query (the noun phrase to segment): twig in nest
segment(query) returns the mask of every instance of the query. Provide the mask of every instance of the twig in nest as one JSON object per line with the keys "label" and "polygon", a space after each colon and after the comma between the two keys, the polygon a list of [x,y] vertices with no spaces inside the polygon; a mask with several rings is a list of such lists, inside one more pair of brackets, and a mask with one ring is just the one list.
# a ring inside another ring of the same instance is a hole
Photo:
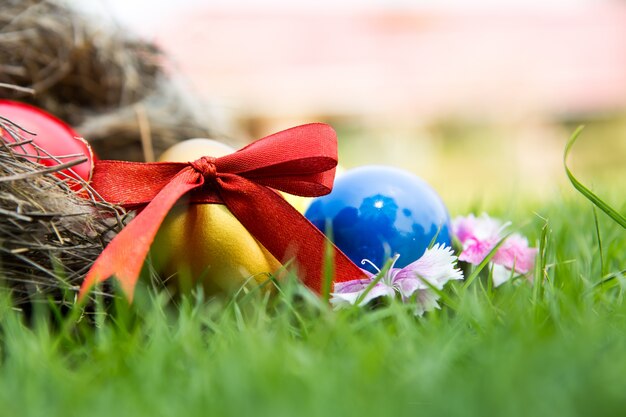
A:
{"label": "twig in nest", "polygon": [[144,106],[140,104],[137,104],[134,106],[137,117],[140,133],[142,148],[145,162],[154,162],[155,160],[154,151],[151,134],[150,123],[146,114]]}
{"label": "twig in nest", "polygon": [[35,91],[35,90],[31,88],[23,87],[5,83],[0,83],[0,88],[3,88],[12,90],[27,94],[34,95]]}

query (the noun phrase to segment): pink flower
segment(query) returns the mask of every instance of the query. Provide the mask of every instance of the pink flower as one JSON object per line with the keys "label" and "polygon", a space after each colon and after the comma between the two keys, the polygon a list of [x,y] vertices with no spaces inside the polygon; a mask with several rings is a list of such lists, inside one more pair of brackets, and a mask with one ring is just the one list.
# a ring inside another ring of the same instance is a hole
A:
{"label": "pink flower", "polygon": [[[403,268],[393,268],[400,255],[395,255],[391,268],[376,282],[380,271],[376,266],[372,264],[379,272],[375,275],[364,270],[368,278],[349,281],[335,284],[330,302],[336,306],[349,305],[364,305],[376,298],[386,296],[393,297],[399,294],[402,301],[407,303],[415,298],[416,304],[415,315],[421,315],[425,312],[438,308],[437,295],[430,287],[442,289],[449,280],[458,280],[463,278],[461,271],[455,267],[457,259],[450,248],[438,244],[429,249],[416,261]],[[368,260],[363,260],[361,264],[372,263]],[[366,291],[374,281],[373,285],[367,293]]]}
{"label": "pink flower", "polygon": [[[463,246],[463,250],[459,256],[459,260],[476,265],[480,264],[496,245],[504,236],[504,231],[510,223],[503,224],[499,221],[491,218],[485,214],[478,218],[471,214],[466,217],[457,217],[452,224],[453,231]],[[509,235],[496,252],[491,260],[492,275],[494,286],[498,286],[517,274],[527,274],[533,270],[537,249],[529,247],[527,239],[519,234]]]}

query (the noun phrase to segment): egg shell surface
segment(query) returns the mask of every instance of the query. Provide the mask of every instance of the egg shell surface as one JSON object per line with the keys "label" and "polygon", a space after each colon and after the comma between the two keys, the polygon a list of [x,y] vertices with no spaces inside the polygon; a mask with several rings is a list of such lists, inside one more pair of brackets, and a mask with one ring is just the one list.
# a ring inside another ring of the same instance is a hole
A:
{"label": "egg shell surface", "polygon": [[[69,162],[78,157],[62,158],[69,155],[87,156],[87,160],[68,169],[62,171],[68,175],[88,181],[91,175],[94,157],[90,148],[84,140],[68,125],[54,116],[37,107],[25,103],[8,100],[0,100],[0,115],[20,127],[14,129],[25,139],[30,140],[40,148],[52,156],[58,157],[61,163]],[[16,154],[35,155],[28,159],[46,166],[54,166],[60,164],[56,160],[49,158],[44,154],[38,153],[43,158],[37,158],[38,152],[32,144],[26,144],[12,148]],[[15,142],[14,138],[5,131],[0,131],[0,135],[8,142]]]}
{"label": "egg shell surface", "polygon": [[[175,274],[193,284],[200,281],[209,293],[236,290],[253,275],[254,279],[250,281],[261,283],[268,279],[267,273],[276,271],[281,265],[245,228],[225,206],[220,204],[183,204],[176,205],[168,215],[159,230],[152,247],[153,260],[163,274]],[[167,150],[159,159],[160,161],[187,162],[206,156],[220,157],[235,152],[233,148],[214,140],[197,138],[183,141]]]}
{"label": "egg shell surface", "polygon": [[416,260],[423,254],[432,240],[437,236],[436,242],[450,246],[450,221],[447,209],[439,196],[427,183],[410,172],[395,168],[383,166],[364,166],[348,171],[335,181],[333,191],[328,195],[315,199],[304,215],[324,233],[328,234],[327,226],[331,226],[334,243],[354,262],[365,269],[375,272],[370,266],[361,264],[362,259],[368,259],[379,267],[383,266],[386,260],[396,254],[400,255],[395,267],[403,267]]}

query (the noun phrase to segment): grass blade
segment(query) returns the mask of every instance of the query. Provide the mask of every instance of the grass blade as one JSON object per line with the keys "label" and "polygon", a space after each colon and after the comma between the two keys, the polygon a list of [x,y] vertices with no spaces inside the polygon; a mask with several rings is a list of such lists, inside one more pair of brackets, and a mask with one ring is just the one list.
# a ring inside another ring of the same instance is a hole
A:
{"label": "grass blade", "polygon": [[328,238],[326,242],[323,270],[323,277],[321,293],[324,301],[329,302],[332,288],[332,284],[334,280],[334,246],[332,243],[334,239],[332,231],[332,225],[329,220],[326,225],[327,237]]}
{"label": "grass blade", "polygon": [[497,251],[504,242],[511,234],[510,233],[505,236],[499,241],[497,243],[491,250],[487,255],[481,262],[480,264],[476,266],[472,273],[467,277],[463,286],[464,290],[468,288],[479,274],[495,255]]}
{"label": "grass blade", "polygon": [[395,262],[395,259],[391,258],[392,259],[388,259],[384,266],[372,280],[361,294],[357,298],[354,305],[359,306],[369,293],[385,276]]}
{"label": "grass blade", "polygon": [[592,207],[593,211],[594,223],[598,245],[599,255],[600,264],[601,276],[605,275],[604,261],[604,257],[601,236],[596,207],[594,206]]}
{"label": "grass blade", "polygon": [[544,285],[544,281],[548,279],[547,266],[547,258],[549,253],[548,249],[550,229],[548,219],[544,219],[545,222],[542,228],[539,242],[537,258],[535,264],[535,275],[533,283],[532,301],[535,306],[542,295],[543,295]]}
{"label": "grass blade", "polygon": [[574,187],[577,190],[597,207],[603,211],[612,219],[621,226],[626,229],[626,218],[614,209],[576,179],[567,166],[567,158],[574,143],[575,143],[583,129],[583,126],[579,126],[571,136],[566,146],[563,159],[564,166],[567,176]]}

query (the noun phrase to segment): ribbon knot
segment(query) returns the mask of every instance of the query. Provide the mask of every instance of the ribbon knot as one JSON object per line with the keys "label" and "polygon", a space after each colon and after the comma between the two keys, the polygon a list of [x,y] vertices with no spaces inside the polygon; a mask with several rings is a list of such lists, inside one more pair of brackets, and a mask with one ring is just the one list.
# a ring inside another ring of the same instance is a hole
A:
{"label": "ribbon knot", "polygon": [[204,156],[190,163],[191,166],[207,180],[214,180],[217,176],[217,169],[215,164],[216,158],[209,156]]}
{"label": "ribbon knot", "polygon": [[[91,185],[105,200],[132,209],[141,208],[135,218],[113,239],[96,260],[82,284],[79,297],[83,298],[92,286],[115,275],[126,295],[131,299],[145,259],[160,226],[170,210],[184,194],[191,193],[190,203],[224,204],[248,231],[280,262],[295,258],[299,276],[309,288],[317,292],[322,290],[322,276],[327,258],[334,261],[334,282],[343,282],[364,277],[364,273],[337,248],[311,223],[277,193],[274,189],[301,196],[318,196],[331,193],[337,161],[337,141],[335,132],[330,126],[318,123],[295,127],[258,140],[234,153],[217,158],[206,156],[192,162],[184,163],[175,162],[141,163],[102,160],[95,163]],[[332,256],[327,256],[328,246],[333,247]],[[214,186],[202,187],[208,179]]]}

